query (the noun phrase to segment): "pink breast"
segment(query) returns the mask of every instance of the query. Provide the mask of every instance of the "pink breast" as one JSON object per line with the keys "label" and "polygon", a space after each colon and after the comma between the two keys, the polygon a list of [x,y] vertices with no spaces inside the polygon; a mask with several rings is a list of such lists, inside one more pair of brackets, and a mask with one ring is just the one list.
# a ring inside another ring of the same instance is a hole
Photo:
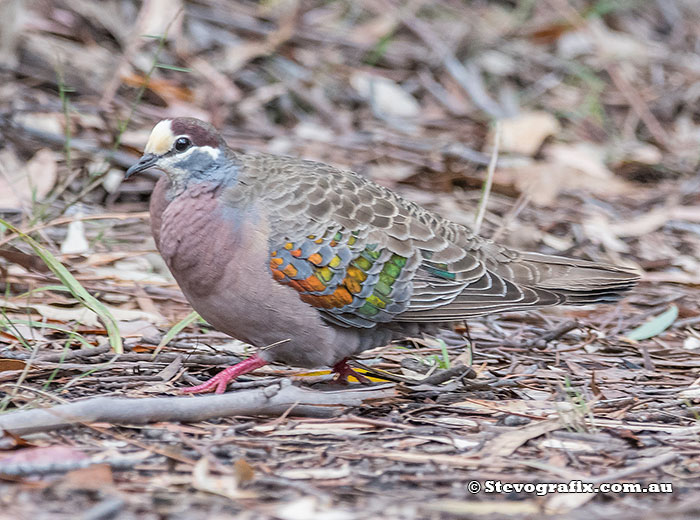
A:
{"label": "pink breast", "polygon": [[193,296],[209,292],[222,280],[227,266],[236,254],[236,246],[240,241],[237,236],[241,227],[238,223],[229,218],[226,211],[220,207],[216,193],[210,187],[207,191],[200,185],[195,189],[191,189],[180,195],[170,202],[162,213],[160,231],[159,250],[171,271],[183,290]]}

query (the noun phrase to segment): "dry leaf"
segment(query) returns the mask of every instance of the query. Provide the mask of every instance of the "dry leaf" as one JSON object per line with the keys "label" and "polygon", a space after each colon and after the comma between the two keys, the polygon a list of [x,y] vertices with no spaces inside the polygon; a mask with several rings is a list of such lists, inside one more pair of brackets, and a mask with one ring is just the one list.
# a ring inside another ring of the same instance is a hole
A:
{"label": "dry leaf", "polygon": [[585,504],[597,496],[595,493],[558,493],[548,497],[544,507],[547,514],[554,515],[563,515]]}
{"label": "dry leaf", "polygon": [[637,215],[634,219],[610,224],[611,230],[617,237],[633,237],[646,235],[661,228],[670,220],[677,220],[700,223],[700,206],[677,206],[657,209]]}
{"label": "dry leaf", "polygon": [[608,181],[614,178],[613,174],[607,167],[605,162],[607,151],[604,147],[585,142],[580,142],[576,143],[554,143],[548,146],[544,152],[546,158],[553,163],[568,167],[571,170],[584,174],[592,179],[598,179],[601,181]]}
{"label": "dry leaf", "polygon": [[294,129],[294,132],[297,137],[314,141],[325,142],[330,142],[335,139],[335,135],[331,129],[326,126],[320,125],[308,120],[300,122]]}
{"label": "dry leaf", "polygon": [[[89,250],[89,245],[85,235],[85,228],[83,220],[74,220],[73,222],[69,223],[66,236],[64,240],[61,244],[60,250],[62,254],[69,255],[73,255],[85,253]],[[80,212],[76,214],[77,219],[83,215]]]}
{"label": "dry leaf", "polygon": [[64,130],[65,116],[58,112],[19,112],[14,118],[15,123],[25,128],[56,136],[60,136],[64,134]]}
{"label": "dry leaf", "polygon": [[111,267],[99,267],[90,269],[91,273],[103,278],[120,281],[134,281],[161,284],[166,284],[171,283],[171,280],[165,276],[160,274],[137,269],[129,270],[125,270],[115,266]]}
{"label": "dry leaf", "polygon": [[254,427],[251,431],[265,432],[270,436],[294,436],[325,435],[334,434],[346,437],[360,435],[374,429],[374,427],[366,424],[349,422],[331,422],[329,423],[302,423],[296,427],[290,429],[276,430],[277,426],[272,424],[267,424]]}
{"label": "dry leaf", "polygon": [[4,457],[0,457],[0,466],[14,464],[41,465],[46,465],[54,463],[60,463],[76,461],[81,461],[87,459],[87,455],[79,450],[68,446],[48,446],[44,447],[28,448],[12,452]]}
{"label": "dry leaf", "polygon": [[312,479],[325,480],[339,479],[347,477],[351,474],[349,464],[345,464],[340,467],[332,468],[310,468],[285,470],[280,472],[278,476],[295,480],[299,479],[306,480]]}
{"label": "dry leaf", "polygon": [[561,191],[578,189],[605,196],[624,193],[631,189],[627,183],[614,176],[605,164],[605,148],[586,143],[568,144],[557,143],[549,145],[544,149],[545,161],[534,161],[509,168],[499,168],[495,181],[502,184],[512,183],[523,193],[527,194],[535,205],[548,206],[553,204]]}
{"label": "dry leaf", "polygon": [[700,338],[693,336],[689,336],[684,340],[683,344],[683,348],[689,350],[695,350],[700,349]]}
{"label": "dry leaf", "polygon": [[[89,327],[98,328],[102,328],[96,314],[92,311],[84,307],[80,306],[72,308],[61,307],[44,304],[32,303],[24,305],[21,307],[11,301],[0,299],[0,304],[9,309],[18,310],[21,308],[33,309],[42,316],[48,319],[63,322],[74,321]],[[154,324],[159,324],[166,320],[160,315],[139,310],[125,309],[109,306],[105,306],[118,322],[123,321],[144,320]]]}
{"label": "dry leaf", "polygon": [[602,244],[608,251],[623,252],[629,252],[629,246],[624,242],[618,238],[611,228],[611,224],[606,216],[601,213],[597,213],[583,221],[583,228],[586,235],[594,244]]}
{"label": "dry leaf", "polygon": [[25,369],[26,363],[21,360],[0,358],[0,372],[6,371],[21,370]]}
{"label": "dry leaf", "polygon": [[687,389],[680,391],[677,396],[680,399],[700,399],[700,385],[695,387],[691,387]]}
{"label": "dry leaf", "polygon": [[139,23],[135,33],[137,35],[151,35],[158,36],[167,34],[168,38],[174,40],[180,35],[182,22],[184,13],[180,13],[175,21],[173,18],[178,12],[183,9],[182,0],[150,0],[143,3],[142,8],[139,14]]}
{"label": "dry leaf", "polygon": [[22,167],[17,159],[8,148],[0,152],[0,208],[20,209],[23,204],[28,204],[35,200],[42,200],[51,190],[55,184],[57,177],[57,155],[49,149],[41,149]]}
{"label": "dry leaf", "polygon": [[556,418],[533,423],[526,426],[511,430],[501,434],[487,442],[482,449],[479,454],[482,458],[497,457],[507,457],[513,454],[515,450],[530,440],[550,432],[565,428],[560,420]]}
{"label": "dry leaf", "polygon": [[241,458],[235,461],[233,469],[234,473],[239,483],[245,483],[251,481],[254,477],[255,473],[254,469],[246,460]]}
{"label": "dry leaf", "polygon": [[62,488],[87,490],[102,491],[109,488],[114,485],[112,470],[108,464],[95,464],[88,467],[74,470],[67,473],[60,484]]}
{"label": "dry leaf", "polygon": [[611,62],[630,61],[640,63],[645,63],[654,55],[663,59],[667,59],[667,51],[649,39],[638,39],[629,34],[610,29],[600,17],[588,17],[587,25],[596,45],[596,56],[600,58],[605,62]]}
{"label": "dry leaf", "polygon": [[42,342],[48,342],[47,338],[38,332],[38,328],[25,324],[27,317],[17,317],[17,321],[11,321],[11,325],[0,322],[0,330],[4,330],[2,334],[19,341],[20,337],[28,340]]}
{"label": "dry leaf", "polygon": [[624,150],[624,155],[622,160],[628,162],[633,162],[650,165],[656,165],[661,163],[663,159],[663,155],[659,148],[649,143],[634,142]]}
{"label": "dry leaf", "polygon": [[493,75],[500,76],[506,76],[517,73],[518,68],[518,64],[514,58],[506,53],[495,49],[490,49],[481,52],[477,59],[480,67],[486,72]]}
{"label": "dry leaf", "polygon": [[412,164],[407,164],[395,162],[390,163],[382,163],[368,166],[366,169],[366,173],[369,178],[385,185],[392,185],[405,180],[415,175],[417,171],[417,167]]}
{"label": "dry leaf", "polygon": [[538,444],[540,448],[549,448],[558,449],[575,452],[593,452],[597,450],[588,443],[572,440],[565,440],[553,439],[549,438],[542,441]]}
{"label": "dry leaf", "polygon": [[574,409],[571,404],[564,401],[560,402],[554,402],[523,400],[515,399],[508,400],[490,401],[475,399],[471,399],[454,403],[450,406],[470,409],[482,414],[487,412],[496,413],[518,414],[540,417],[548,416],[562,412],[569,412]]}
{"label": "dry leaf", "polygon": [[462,417],[437,417],[430,420],[431,423],[440,424],[450,426],[457,426],[465,428],[477,428],[479,425],[479,423],[473,420]]}
{"label": "dry leaf", "polygon": [[[501,128],[500,151],[509,152],[530,156],[534,155],[540,148],[546,138],[559,132],[561,127],[557,119],[551,113],[539,111],[541,112],[526,112],[513,117],[501,120]],[[494,141],[492,132],[486,141],[489,150]]]}
{"label": "dry leaf", "polygon": [[17,47],[21,40],[24,23],[25,12],[28,8],[24,2],[18,1],[8,1],[4,2],[0,2],[0,19],[2,19],[3,34],[0,38],[0,63],[4,63],[6,67],[13,68],[18,64]]}
{"label": "dry leaf", "polygon": [[576,30],[576,31],[565,32],[557,39],[557,54],[562,58],[568,60],[573,59],[582,55],[587,55],[592,53],[595,49],[595,45],[593,39],[587,29]]}
{"label": "dry leaf", "polygon": [[140,87],[147,85],[148,89],[159,96],[170,104],[178,101],[193,102],[193,95],[191,91],[177,82],[167,79],[147,77],[139,74],[124,75],[121,79],[126,84],[135,87]]}
{"label": "dry leaf", "polygon": [[206,457],[202,457],[195,465],[192,474],[192,486],[196,489],[206,492],[223,496],[235,500],[249,498],[256,498],[257,494],[252,491],[240,490],[239,485],[241,482],[237,475],[214,476],[210,473],[209,466],[209,461]]}
{"label": "dry leaf", "polygon": [[147,320],[140,320],[128,321],[119,321],[117,324],[120,335],[124,338],[150,338],[157,339],[160,335],[160,330]]}
{"label": "dry leaf", "polygon": [[422,440],[444,444],[451,446],[459,450],[465,450],[479,446],[481,443],[480,441],[450,436],[451,437],[443,436],[417,436],[415,440]]}
{"label": "dry leaf", "polygon": [[81,306],[73,308],[67,308],[41,304],[34,304],[30,306],[44,318],[60,322],[66,322],[73,321],[90,327],[97,328],[101,327],[100,322],[97,316],[93,311]]}
{"label": "dry leaf", "polygon": [[107,192],[111,194],[116,192],[119,188],[124,179],[124,171],[120,169],[110,168],[104,176],[102,181],[102,185]]}
{"label": "dry leaf", "polygon": [[337,508],[331,508],[326,504],[320,503],[319,497],[313,496],[308,496],[289,502],[285,502],[281,505],[277,505],[270,512],[272,517],[282,520],[306,520],[310,519],[321,520],[353,520],[357,519],[357,513]]}
{"label": "dry leaf", "polygon": [[356,73],[350,79],[350,83],[361,96],[372,103],[375,108],[381,113],[387,116],[406,118],[417,117],[420,113],[420,106],[414,97],[403,89],[399,84],[385,77],[363,73]]}

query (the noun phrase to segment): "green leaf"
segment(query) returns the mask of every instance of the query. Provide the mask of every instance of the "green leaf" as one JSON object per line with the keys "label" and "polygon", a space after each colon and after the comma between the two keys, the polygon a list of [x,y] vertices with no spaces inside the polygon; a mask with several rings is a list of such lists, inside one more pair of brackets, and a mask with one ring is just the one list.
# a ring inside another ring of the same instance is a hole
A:
{"label": "green leaf", "polygon": [[119,332],[116,320],[102,302],[98,300],[87,291],[75,278],[61,262],[57,259],[46,249],[32,238],[19,230],[9,223],[0,218],[0,223],[19,236],[19,238],[33,248],[36,253],[55,275],[78,301],[86,307],[96,313],[106,328],[111,346],[115,353],[121,354],[123,352],[122,341]]}
{"label": "green leaf", "polygon": [[437,340],[442,352],[442,358],[439,364],[440,368],[445,369],[449,369],[450,365],[449,352],[448,352],[446,343],[441,339],[438,338]]}
{"label": "green leaf", "polygon": [[192,311],[192,312],[180,321],[173,326],[164,336],[159,343],[152,357],[155,358],[165,345],[171,341],[175,336],[185,328],[198,319],[201,319],[199,315],[196,311]]}
{"label": "green leaf", "polygon": [[192,72],[192,69],[168,64],[161,63],[157,63],[156,66],[157,68],[175,71],[179,72],[190,73]]}
{"label": "green leaf", "polygon": [[40,286],[23,293],[16,296],[17,299],[22,299],[32,295],[39,292],[51,291],[58,292],[66,292],[70,293],[69,289],[62,285],[48,285],[44,286]]}
{"label": "green leaf", "polygon": [[636,341],[642,340],[654,337],[662,333],[672,325],[678,316],[678,307],[675,305],[671,305],[669,309],[662,313],[654,317],[640,326],[627,333],[626,338]]}
{"label": "green leaf", "polygon": [[89,342],[79,333],[66,328],[49,323],[39,322],[31,320],[9,320],[6,322],[0,321],[0,328],[5,328],[9,331],[11,331],[9,326],[14,324],[19,325],[23,325],[40,329],[49,329],[64,333],[71,336],[85,347],[88,348],[92,348],[95,346]]}

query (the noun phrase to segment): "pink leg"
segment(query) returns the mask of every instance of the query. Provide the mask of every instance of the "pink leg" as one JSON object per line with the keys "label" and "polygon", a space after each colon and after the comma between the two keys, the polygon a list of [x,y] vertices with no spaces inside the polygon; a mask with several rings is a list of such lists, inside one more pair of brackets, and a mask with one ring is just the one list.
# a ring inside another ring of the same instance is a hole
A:
{"label": "pink leg", "polygon": [[371,380],[365,376],[357,372],[352,368],[348,365],[347,360],[350,358],[344,358],[344,359],[335,364],[332,368],[332,372],[337,373],[336,381],[344,384],[348,384],[348,376],[352,376],[356,378],[360,383],[365,384],[371,384]]}
{"label": "pink leg", "polygon": [[220,394],[225,392],[228,383],[240,375],[248,373],[267,364],[267,362],[256,354],[249,358],[225,369],[204,383],[196,386],[181,388],[182,393],[205,393],[210,391],[215,388],[215,393]]}

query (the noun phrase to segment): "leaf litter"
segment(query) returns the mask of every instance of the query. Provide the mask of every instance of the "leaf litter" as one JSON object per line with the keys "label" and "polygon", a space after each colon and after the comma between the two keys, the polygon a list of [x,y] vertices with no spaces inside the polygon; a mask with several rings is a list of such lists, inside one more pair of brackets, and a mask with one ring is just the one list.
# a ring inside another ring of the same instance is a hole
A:
{"label": "leaf litter", "polygon": [[[208,518],[215,512],[260,518],[459,517],[695,517],[698,475],[700,349],[700,195],[695,41],[700,37],[697,9],[683,1],[636,4],[617,2],[414,3],[270,2],[145,2],[113,0],[98,7],[81,1],[59,5],[0,2],[7,37],[0,42],[0,158],[1,237],[0,426],[18,414],[77,405],[59,427],[42,419],[19,435],[6,430],[0,440],[0,490],[5,514],[15,517],[73,518],[81,510],[88,518],[150,516]],[[439,339],[416,338],[361,354],[359,360],[376,383],[338,388],[329,373],[272,365],[230,385],[229,412],[196,417],[217,395],[188,404],[176,391],[255,351],[198,321],[155,252],[145,214],[153,176],[120,185],[120,172],[136,158],[155,119],[189,114],[213,121],[235,149],[284,153],[353,169],[456,221],[473,225],[494,142],[491,118],[502,118],[500,149],[480,233],[516,247],[635,266],[644,272],[641,286],[619,305],[513,313],[474,320]],[[578,493],[551,495],[470,493],[471,480],[528,483],[577,481],[672,482],[674,493]]]}

